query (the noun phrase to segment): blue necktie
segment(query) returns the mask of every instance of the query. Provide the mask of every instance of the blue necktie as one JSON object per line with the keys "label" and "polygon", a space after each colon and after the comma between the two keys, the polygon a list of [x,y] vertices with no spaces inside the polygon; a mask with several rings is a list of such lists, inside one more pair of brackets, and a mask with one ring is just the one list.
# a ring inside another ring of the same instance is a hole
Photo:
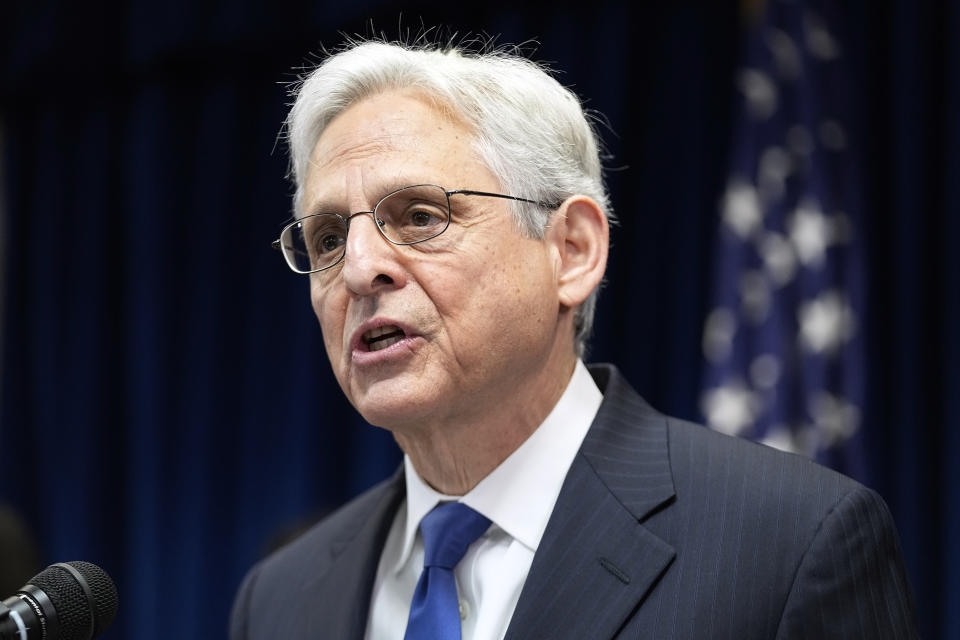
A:
{"label": "blue necktie", "polygon": [[453,570],[465,554],[468,547],[486,531],[491,523],[487,518],[462,503],[447,503],[436,507],[424,517],[420,524],[425,550],[424,567],[414,592],[404,640],[460,640],[461,632],[458,599]]}

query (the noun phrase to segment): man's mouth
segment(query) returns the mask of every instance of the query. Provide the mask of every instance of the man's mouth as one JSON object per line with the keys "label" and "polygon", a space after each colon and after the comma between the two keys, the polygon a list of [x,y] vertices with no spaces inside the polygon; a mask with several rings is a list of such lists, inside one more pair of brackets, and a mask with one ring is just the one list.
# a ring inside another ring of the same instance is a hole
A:
{"label": "man's mouth", "polygon": [[370,352],[384,349],[402,340],[406,335],[404,331],[394,325],[385,325],[368,331],[363,334],[362,341]]}

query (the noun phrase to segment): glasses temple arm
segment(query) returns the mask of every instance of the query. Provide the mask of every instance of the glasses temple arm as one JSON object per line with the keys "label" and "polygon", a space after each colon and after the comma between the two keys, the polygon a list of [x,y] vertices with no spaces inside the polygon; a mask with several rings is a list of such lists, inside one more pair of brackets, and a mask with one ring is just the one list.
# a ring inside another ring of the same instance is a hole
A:
{"label": "glasses temple arm", "polygon": [[490,192],[460,189],[446,192],[449,195],[473,195],[500,198],[524,202],[537,205],[549,209],[555,209],[559,208],[563,201],[551,203],[502,194]]}

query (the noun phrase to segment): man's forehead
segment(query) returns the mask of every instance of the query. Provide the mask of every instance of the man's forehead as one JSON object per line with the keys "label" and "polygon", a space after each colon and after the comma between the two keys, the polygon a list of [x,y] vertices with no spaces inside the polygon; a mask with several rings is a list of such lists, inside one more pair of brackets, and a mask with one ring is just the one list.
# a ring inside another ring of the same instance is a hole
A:
{"label": "man's forehead", "polygon": [[397,188],[422,183],[439,183],[446,188],[461,188],[460,182],[471,182],[481,173],[490,174],[476,151],[470,130],[459,120],[450,116],[449,111],[418,95],[407,92],[391,92],[371,96],[356,103],[333,119],[318,139],[313,151],[305,185],[304,210],[309,212],[341,203],[344,192],[359,186],[370,197],[382,196]]}
{"label": "man's forehead", "polygon": [[[395,117],[393,127],[382,120],[378,121],[369,120],[359,121],[355,118],[348,121],[335,120],[317,140],[311,156],[311,169],[316,170],[336,169],[337,165],[367,161],[410,148],[420,136],[416,132],[405,126],[401,117]],[[347,123],[351,126],[339,126],[342,122]]]}
{"label": "man's forehead", "polygon": [[410,91],[390,91],[366,97],[351,105],[331,120],[318,139],[314,147],[311,160],[317,165],[336,159],[346,159],[400,150],[409,150],[418,140],[431,139],[434,143],[441,139],[451,142],[460,141],[468,144],[472,138],[469,126],[440,103],[421,94]]}

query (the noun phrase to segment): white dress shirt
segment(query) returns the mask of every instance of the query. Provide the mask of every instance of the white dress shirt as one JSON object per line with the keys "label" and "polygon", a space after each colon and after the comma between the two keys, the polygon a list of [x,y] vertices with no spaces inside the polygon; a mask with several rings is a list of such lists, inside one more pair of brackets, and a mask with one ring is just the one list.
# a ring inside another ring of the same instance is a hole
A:
{"label": "white dress shirt", "polygon": [[404,457],[407,498],[396,514],[381,555],[373,591],[366,640],[402,640],[414,591],[423,567],[424,548],[419,526],[421,519],[439,503],[459,500],[491,520],[492,525],[469,549],[454,571],[458,589],[463,640],[497,640],[504,636],[532,562],[570,466],[601,404],[602,396],[583,363],[578,360],[572,378],[560,399],[542,424],[522,445],[463,497],[449,496],[436,492],[419,477],[409,458]]}

